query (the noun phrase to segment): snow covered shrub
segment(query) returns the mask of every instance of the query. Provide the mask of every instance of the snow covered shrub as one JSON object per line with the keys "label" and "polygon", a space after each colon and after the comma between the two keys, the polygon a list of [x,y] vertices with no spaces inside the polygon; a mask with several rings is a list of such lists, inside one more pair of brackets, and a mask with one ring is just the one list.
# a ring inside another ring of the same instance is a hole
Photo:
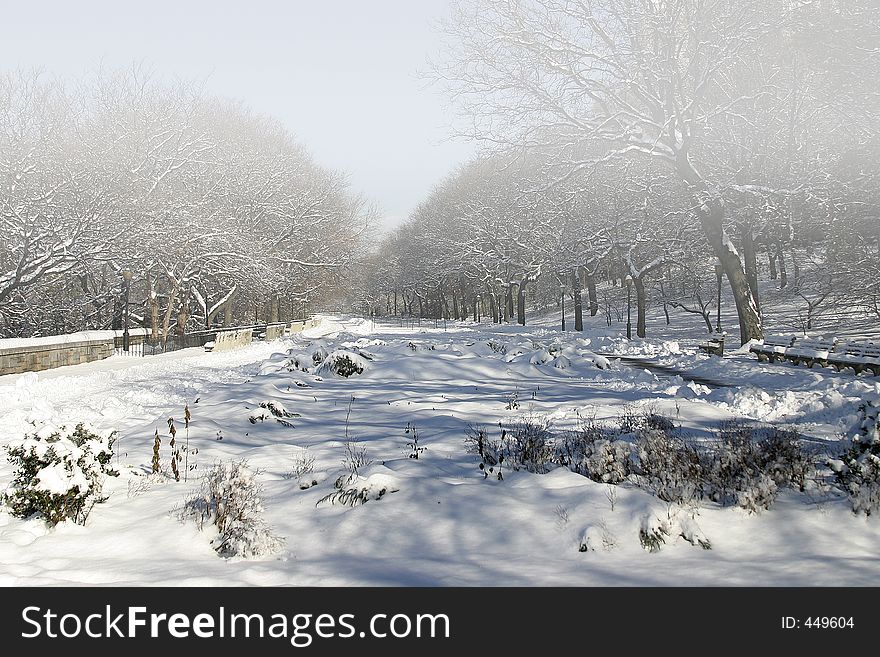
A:
{"label": "snow covered shrub", "polygon": [[647,429],[657,429],[668,433],[673,431],[675,427],[671,419],[659,413],[653,408],[641,409],[632,404],[627,404],[623,408],[618,418],[619,433],[623,435],[636,433],[640,430]]}
{"label": "snow covered shrub", "polygon": [[781,429],[773,427],[760,432],[761,436],[756,445],[759,460],[763,469],[776,483],[780,487],[796,487],[801,493],[805,490],[807,481],[815,468],[814,459],[803,448],[799,439],[799,434],[794,429]]}
{"label": "snow covered shrub", "polygon": [[306,449],[292,459],[291,469],[282,475],[284,479],[294,479],[298,481],[300,489],[304,490],[318,484],[317,479],[313,477],[315,458],[310,455]]}
{"label": "snow covered shrub", "polygon": [[608,552],[614,550],[617,546],[617,541],[614,535],[609,529],[605,521],[601,520],[597,524],[588,526],[585,530],[579,543],[578,552],[596,552],[601,547],[602,550]]}
{"label": "snow covered shrub", "polygon": [[859,407],[859,415],[860,419],[858,441],[863,444],[868,445],[880,445],[880,398],[872,399],[868,399]]}
{"label": "snow covered shrub", "polygon": [[734,504],[754,513],[769,509],[781,488],[791,487],[803,491],[807,481],[814,468],[813,458],[802,448],[796,431],[788,429],[754,427],[739,421],[723,423],[717,434],[719,441],[718,447],[708,456],[706,481],[710,499],[724,505]]}
{"label": "snow covered shrub", "polygon": [[53,525],[68,519],[84,525],[93,505],[106,500],[101,495],[105,475],[117,476],[118,472],[109,465],[117,432],[100,432],[81,422],[72,430],[67,427],[54,428],[48,426],[7,447],[8,459],[15,469],[9,492],[2,497],[14,516],[25,517],[37,514]]}
{"label": "snow covered shrub", "polygon": [[211,543],[220,556],[250,558],[270,554],[277,551],[282,546],[282,540],[273,533],[263,518],[264,509],[260,485],[256,479],[256,473],[249,468],[246,461],[217,462],[203,478],[201,490],[184,504],[183,518],[194,518],[201,531],[206,523],[215,526],[218,534]]}
{"label": "snow covered shrub", "polygon": [[632,470],[631,448],[627,442],[614,440],[614,435],[604,427],[592,421],[587,421],[576,431],[565,432],[557,443],[555,459],[560,465],[600,483],[618,484],[624,481]]}
{"label": "snow covered shrub", "polygon": [[378,466],[367,476],[356,476],[354,480],[342,484],[337,480],[336,490],[320,499],[315,506],[325,504],[355,507],[372,500],[381,500],[389,493],[399,492],[399,486],[396,479],[385,466]]}
{"label": "snow covered shrub", "polygon": [[419,444],[420,436],[418,429],[414,423],[408,422],[404,430],[404,434],[408,439],[405,446],[409,449],[408,456],[411,459],[419,459],[422,452],[424,452],[427,448]]}
{"label": "snow covered shrub", "polygon": [[507,353],[507,348],[505,344],[500,342],[490,340],[486,343],[492,351],[503,355]]}
{"label": "snow covered shrub", "polygon": [[318,373],[324,373],[329,372],[347,378],[354,375],[361,375],[366,368],[367,361],[364,357],[358,354],[342,350],[337,350],[327,355],[315,371]]}
{"label": "snow covered shrub", "polygon": [[594,445],[594,452],[585,460],[585,474],[594,481],[611,484],[618,484],[625,481],[631,470],[631,448],[627,442],[613,440],[603,440]]}
{"label": "snow covered shrub", "polygon": [[502,468],[504,459],[503,446],[501,440],[491,438],[488,429],[483,425],[468,425],[466,429],[465,447],[468,453],[477,454],[480,459],[479,468],[486,479],[491,474],[496,475],[495,468],[498,467],[497,476],[498,481],[503,480]]}
{"label": "snow covered shrub", "polygon": [[732,421],[724,424],[718,432],[719,444],[710,457],[707,475],[707,483],[710,499],[724,505],[738,505],[753,514],[770,508],[778,493],[778,484],[768,471],[762,451],[754,439],[755,429],[741,422]]}
{"label": "snow covered shrub", "polygon": [[703,470],[700,457],[696,450],[686,444],[680,439],[659,428],[643,428],[638,431],[636,447],[637,462],[634,466],[633,470],[644,479],[646,486],[651,492],[663,501],[684,504],[692,503],[702,497],[702,476]]}
{"label": "snow covered shrub", "polygon": [[373,459],[368,456],[367,448],[355,439],[349,439],[346,443],[346,449],[343,464],[350,472],[352,478],[357,477],[360,470],[372,464]]}
{"label": "snow covered shrub", "polygon": [[840,486],[848,496],[854,513],[869,516],[880,512],[880,431],[878,431],[878,419],[880,404],[877,400],[866,400],[859,409],[860,419],[858,432],[853,438],[849,449],[841,460],[833,460],[829,462]]}
{"label": "snow covered shrub", "polygon": [[259,403],[259,408],[264,410],[255,410],[248,415],[249,423],[254,424],[273,418],[277,422],[292,429],[296,426],[287,418],[295,418],[301,416],[297,413],[293,413],[289,411],[279,402],[268,400]]}
{"label": "snow covered shrub", "polygon": [[648,410],[642,417],[642,423],[645,428],[661,430],[667,432],[671,432],[676,428],[673,422],[670,418],[658,413],[653,410]]}
{"label": "snow covered shrub", "polygon": [[284,361],[283,366],[288,372],[300,371],[307,372],[311,366],[315,365],[313,357],[303,354],[293,354]]}
{"label": "snow covered shrub", "polygon": [[526,417],[501,427],[501,441],[504,459],[508,466],[515,470],[524,469],[530,472],[543,474],[552,469],[555,446],[550,421],[544,418]]}
{"label": "snow covered shrub", "polygon": [[312,361],[315,367],[319,365],[328,357],[328,353],[324,347],[318,346],[313,352],[311,356]]}
{"label": "snow covered shrub", "polygon": [[666,542],[668,538],[680,537],[693,546],[706,550],[712,550],[711,541],[705,535],[697,524],[693,516],[688,513],[683,513],[681,509],[674,509],[664,514],[647,513],[640,518],[638,537],[642,548],[649,552],[658,552]]}
{"label": "snow covered shrub", "polygon": [[638,536],[641,546],[650,553],[659,552],[670,533],[669,523],[650,514],[645,516],[641,519]]}
{"label": "snow covered shrub", "polygon": [[855,457],[851,451],[850,455],[835,472],[839,483],[848,496],[854,513],[869,516],[880,512],[880,455],[870,451],[866,451]]}

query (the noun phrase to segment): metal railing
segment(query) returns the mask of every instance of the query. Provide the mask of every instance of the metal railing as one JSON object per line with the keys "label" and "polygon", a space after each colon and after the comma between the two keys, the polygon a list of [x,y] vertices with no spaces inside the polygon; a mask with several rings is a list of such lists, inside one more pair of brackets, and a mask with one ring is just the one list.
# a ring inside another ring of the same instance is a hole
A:
{"label": "metal railing", "polygon": [[153,339],[149,334],[144,336],[130,336],[128,352],[124,351],[122,347],[122,338],[115,338],[115,354],[140,357],[172,352],[187,348],[204,347],[206,343],[215,341],[218,333],[223,331],[252,329],[254,340],[265,340],[267,327],[275,325],[288,326],[293,323],[309,321],[305,319],[293,319],[285,322],[275,322],[237,326],[216,326],[206,330],[193,331],[183,335],[173,334],[168,335],[166,340],[162,335],[157,339]]}

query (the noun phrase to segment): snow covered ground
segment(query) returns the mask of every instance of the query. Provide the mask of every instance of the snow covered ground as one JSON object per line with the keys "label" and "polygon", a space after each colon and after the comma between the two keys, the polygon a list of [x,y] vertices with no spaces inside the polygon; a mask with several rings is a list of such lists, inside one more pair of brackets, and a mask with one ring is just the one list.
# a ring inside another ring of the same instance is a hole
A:
{"label": "snow covered ground", "polygon": [[[552,319],[527,327],[427,323],[414,327],[327,316],[319,326],[300,335],[220,354],[194,349],[144,359],[116,356],[104,361],[32,374],[0,377],[0,443],[9,444],[40,426],[82,423],[119,431],[116,457],[121,475],[106,482],[107,501],[94,507],[85,526],[62,523],[50,529],[39,519],[22,520],[0,510],[0,585],[402,585],[406,586],[659,585],[875,585],[880,579],[878,519],[853,515],[845,498],[828,486],[810,485],[805,493],[784,490],[769,511],[757,514],[704,501],[697,508],[679,509],[632,485],[603,485],[559,466],[542,475],[505,469],[503,482],[483,474],[465,446],[466,428],[532,417],[550,421],[554,430],[575,429],[583,417],[614,421],[626,409],[654,410],[667,416],[695,441],[708,437],[722,419],[743,418],[794,427],[817,453],[835,453],[841,438],[854,432],[859,401],[880,391],[877,378],[759,363],[747,353],[731,353],[722,360],[699,355],[674,340],[628,341],[598,325],[582,334],[559,334]],[[277,554],[257,560],[221,559],[210,545],[211,534],[179,519],[180,510],[213,462],[242,458],[259,471],[268,522],[285,543]],[[358,470],[369,501],[353,507],[325,500],[344,474],[348,442],[373,462]],[[188,481],[175,482],[168,471],[167,419],[174,416],[181,441],[184,404],[192,411]],[[727,385],[713,388],[627,366],[612,355],[645,355]],[[313,356],[339,349],[359,351],[363,374],[344,378],[316,365]],[[648,553],[639,542],[639,529],[660,523],[674,528],[659,552]],[[164,437],[161,456],[165,476],[149,476],[155,430]],[[313,471],[300,479],[289,474],[307,458],[314,459]],[[414,460],[407,426],[417,428],[421,450]],[[0,490],[12,480],[12,465],[0,462]],[[711,550],[698,548],[684,537],[709,539]],[[290,413],[276,419],[269,406]]]}

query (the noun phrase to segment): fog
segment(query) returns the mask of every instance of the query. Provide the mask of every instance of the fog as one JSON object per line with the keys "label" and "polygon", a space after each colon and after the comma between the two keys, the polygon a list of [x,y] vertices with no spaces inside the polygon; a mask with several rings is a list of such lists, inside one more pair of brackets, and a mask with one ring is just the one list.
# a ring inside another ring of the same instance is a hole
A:
{"label": "fog", "polygon": [[257,0],[245,3],[226,0],[182,2],[160,0],[146,4],[91,0],[85,2],[3,3],[4,38],[0,43],[0,56],[6,69],[40,67],[47,73],[74,79],[101,66],[117,69],[139,63],[161,77],[201,80],[212,94],[241,100],[255,111],[276,117],[304,143],[324,166],[349,172],[353,186],[379,205],[382,225],[391,226],[401,222],[440,177],[474,153],[473,145],[450,139],[452,115],[442,94],[428,91],[419,75],[429,56],[435,56],[441,40],[433,25],[448,11],[449,0],[394,0],[322,2]]}

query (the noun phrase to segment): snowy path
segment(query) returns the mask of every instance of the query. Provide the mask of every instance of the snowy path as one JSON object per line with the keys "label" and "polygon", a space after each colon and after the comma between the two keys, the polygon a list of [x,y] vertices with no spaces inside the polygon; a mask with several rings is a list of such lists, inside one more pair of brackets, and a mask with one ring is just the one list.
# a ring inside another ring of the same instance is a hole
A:
{"label": "snowy path", "polygon": [[625,356],[609,353],[603,353],[602,355],[611,359],[618,359],[625,365],[626,365],[655,372],[663,376],[678,376],[686,381],[690,381],[713,388],[719,388],[728,387],[734,384],[696,375],[686,370],[662,364],[652,360],[631,356]]}

